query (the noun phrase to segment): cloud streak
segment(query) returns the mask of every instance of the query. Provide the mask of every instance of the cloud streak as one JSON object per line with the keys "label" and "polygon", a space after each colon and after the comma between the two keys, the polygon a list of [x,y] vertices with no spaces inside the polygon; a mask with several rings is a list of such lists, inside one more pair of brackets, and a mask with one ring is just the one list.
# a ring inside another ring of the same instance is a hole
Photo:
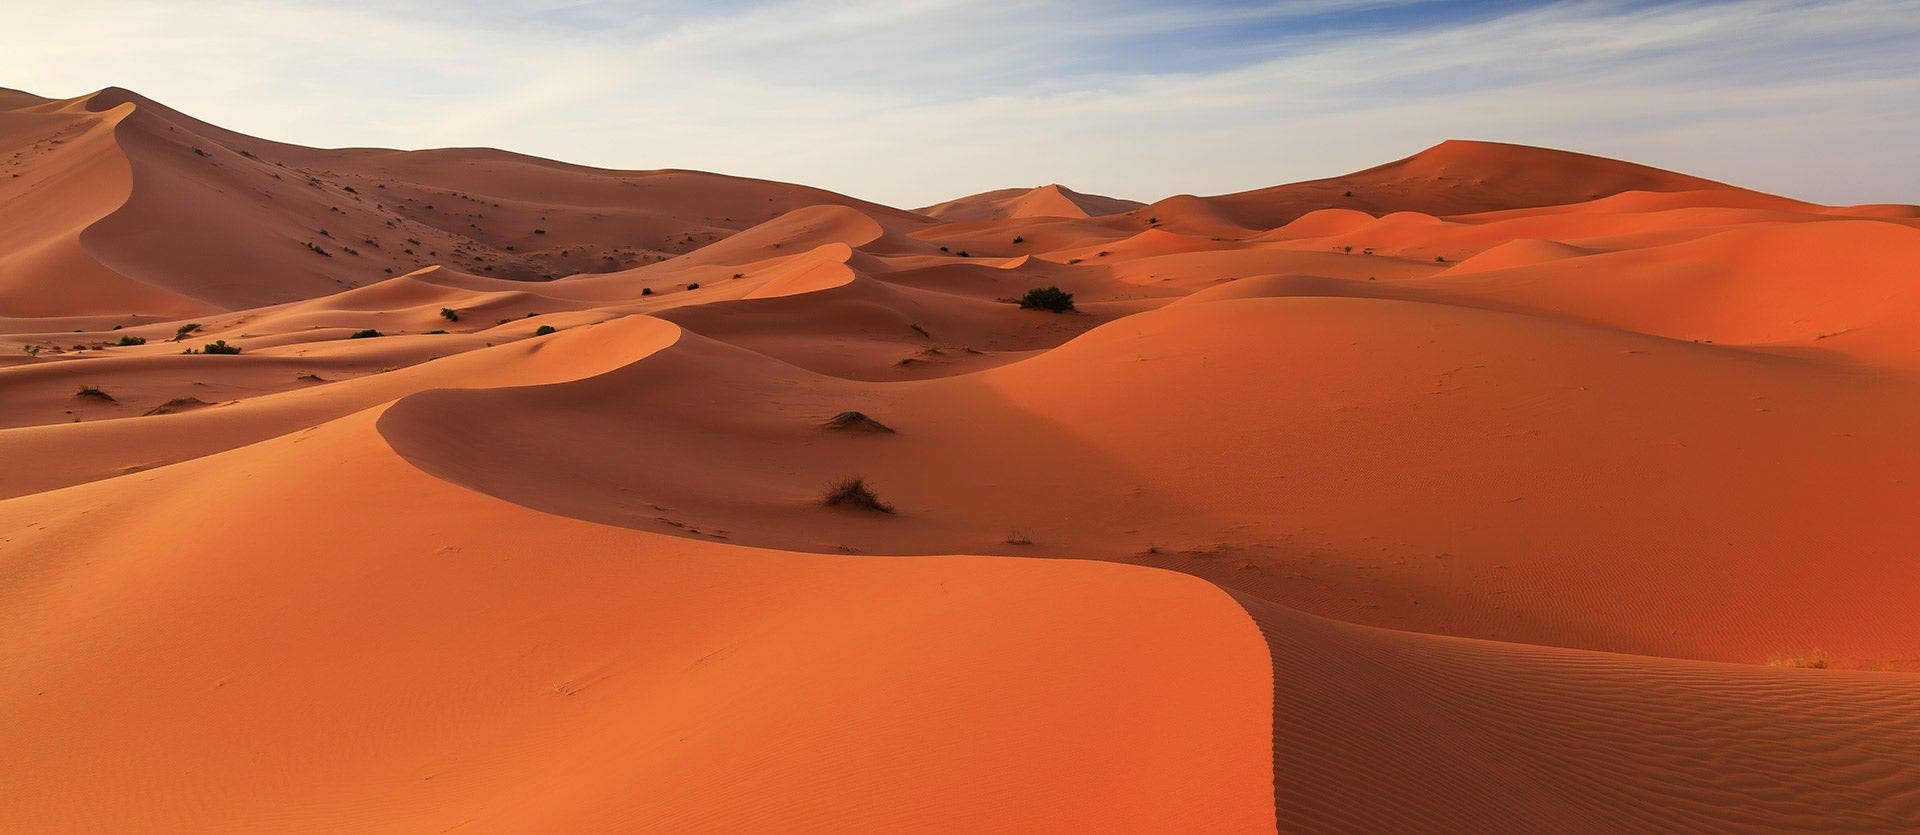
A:
{"label": "cloud streak", "polygon": [[793,0],[775,3],[439,3],[395,13],[371,4],[135,2],[104,8],[85,1],[49,7],[41,21],[0,34],[0,83],[63,97],[114,84],[138,90],[195,115],[246,132],[312,145],[488,145],[611,168],[689,167],[807,183],[897,205],[916,206],[977,190],[1052,181],[1143,200],[1180,192],[1217,193],[1355,170],[1454,137],[1523,142],[1616,156],[1824,202],[1920,201],[1920,18],[1904,0],[1740,0],[1712,3],[1585,2],[1448,4],[1387,0],[1198,4]]}

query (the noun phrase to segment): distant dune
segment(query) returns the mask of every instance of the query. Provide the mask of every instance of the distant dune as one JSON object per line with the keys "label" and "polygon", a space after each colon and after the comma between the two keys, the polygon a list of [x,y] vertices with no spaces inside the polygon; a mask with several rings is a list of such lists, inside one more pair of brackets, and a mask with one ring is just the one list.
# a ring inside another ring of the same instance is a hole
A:
{"label": "distant dune", "polygon": [[[1824,206],[1569,151],[1457,140],[1344,177],[1143,204],[1050,186],[985,192],[908,212],[802,186],[689,171],[607,171],[490,150],[313,149],[250,138],[115,88],[65,101],[0,89],[0,519],[0,830],[928,830],[1369,831],[1920,830],[1920,561],[1920,282],[1920,207]],[[1072,295],[1069,311],[1039,310],[1050,286]]]}

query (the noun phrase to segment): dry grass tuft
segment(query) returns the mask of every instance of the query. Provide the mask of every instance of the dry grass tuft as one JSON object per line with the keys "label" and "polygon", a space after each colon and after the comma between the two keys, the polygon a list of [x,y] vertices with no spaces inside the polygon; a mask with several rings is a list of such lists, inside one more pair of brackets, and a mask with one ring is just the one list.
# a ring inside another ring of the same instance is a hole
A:
{"label": "dry grass tuft", "polygon": [[861,478],[856,476],[848,476],[830,484],[822,498],[823,503],[829,506],[845,506],[887,514],[893,513],[894,509],[892,505],[881,500]]}

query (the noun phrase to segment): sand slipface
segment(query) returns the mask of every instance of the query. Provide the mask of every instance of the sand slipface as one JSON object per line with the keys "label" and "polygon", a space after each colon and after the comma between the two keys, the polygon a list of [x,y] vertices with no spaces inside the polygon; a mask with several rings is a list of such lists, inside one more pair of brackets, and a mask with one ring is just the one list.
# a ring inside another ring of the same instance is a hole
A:
{"label": "sand slipface", "polygon": [[[1573,152],[1458,140],[1355,174],[1234,194],[1139,203],[1052,186],[981,193],[909,212],[801,186],[686,171],[605,171],[488,150],[311,149],[243,136],[116,88],[65,101],[0,90],[0,518],[0,830],[895,830],[1395,831],[1920,829],[1920,563],[1920,456],[1910,438],[1920,419],[1920,208],[1828,207]],[[1021,310],[1017,298],[1044,286],[1073,294],[1072,311]],[[831,505],[827,491],[854,478],[870,496]]]}

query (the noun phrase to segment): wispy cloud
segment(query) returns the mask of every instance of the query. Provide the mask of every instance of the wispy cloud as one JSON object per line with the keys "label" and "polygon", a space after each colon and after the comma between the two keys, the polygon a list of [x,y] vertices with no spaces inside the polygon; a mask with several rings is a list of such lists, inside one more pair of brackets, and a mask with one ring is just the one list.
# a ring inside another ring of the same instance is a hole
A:
{"label": "wispy cloud", "polygon": [[320,145],[489,145],[609,167],[689,167],[810,183],[898,205],[920,205],[973,190],[1054,181],[1146,200],[1178,192],[1215,193],[1331,174],[1402,156],[1449,136],[1545,144],[1622,157],[1826,202],[1920,201],[1920,22],[1909,0],[1739,0],[1704,4],[1606,0],[1549,3],[1316,0],[1283,3],[849,2],[806,0],[686,4],[634,2],[428,3],[397,12],[366,2],[80,2],[48,5],[38,21],[0,32],[0,84],[68,96],[111,84],[133,88],[214,122],[277,139]]}

